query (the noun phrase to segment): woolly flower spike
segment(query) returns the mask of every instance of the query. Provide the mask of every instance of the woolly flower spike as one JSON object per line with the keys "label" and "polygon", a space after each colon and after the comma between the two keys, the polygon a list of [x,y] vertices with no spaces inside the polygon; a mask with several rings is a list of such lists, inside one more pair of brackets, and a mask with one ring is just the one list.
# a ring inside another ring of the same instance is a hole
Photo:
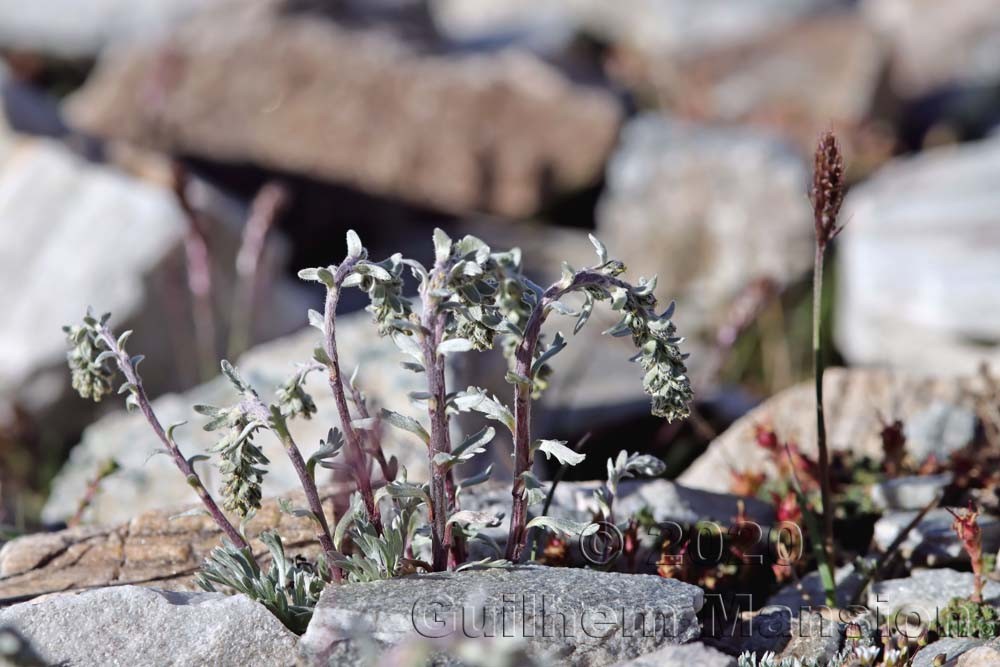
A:
{"label": "woolly flower spike", "polygon": [[317,408],[311,395],[305,391],[304,387],[308,374],[318,368],[314,366],[302,366],[296,373],[277,389],[276,396],[276,402],[283,416],[290,419],[299,416],[308,419],[317,412]]}
{"label": "woolly flower spike", "polygon": [[845,192],[845,175],[843,155],[840,146],[832,132],[827,132],[821,136],[816,150],[812,191],[812,200],[814,211],[814,221],[818,245],[825,247],[843,228],[836,225]]}
{"label": "woolly flower spike", "polygon": [[107,362],[114,357],[114,352],[100,349],[104,346],[100,341],[98,333],[100,328],[106,324],[111,314],[104,314],[98,322],[88,310],[82,325],[66,326],[62,328],[72,349],[67,354],[67,359],[71,372],[72,387],[84,398],[90,398],[97,402],[112,391],[112,383],[114,372]]}
{"label": "woolly flower spike", "polygon": [[629,290],[622,288],[612,292],[612,308],[623,311],[623,315],[618,324],[607,332],[615,336],[631,334],[633,342],[640,352],[632,358],[646,371],[642,381],[644,391],[651,396],[651,411],[653,415],[672,421],[685,418],[689,415],[689,404],[694,397],[684,361],[687,355],[681,353],[678,345],[684,340],[676,335],[676,329],[671,319],[675,304],[670,305],[662,315],[657,316],[654,312],[656,301],[652,294],[656,282],[641,280],[637,286]]}
{"label": "woolly flower spike", "polygon": [[262,467],[270,462],[253,440],[255,433],[266,425],[251,410],[256,395],[252,388],[238,376],[232,366],[223,360],[223,372],[238,391],[245,396],[245,400],[228,408],[221,408],[205,405],[195,405],[195,411],[211,418],[203,427],[207,432],[225,428],[225,432],[211,451],[220,455],[222,462],[219,467],[223,477],[221,491],[224,498],[223,508],[237,513],[244,518],[260,508],[262,496],[261,485],[266,470]]}
{"label": "woolly flower spike", "polygon": [[368,294],[371,304],[365,309],[371,313],[381,335],[386,335],[397,329],[396,322],[407,319],[412,311],[410,301],[402,295],[403,286],[402,275],[404,266],[400,255],[396,254],[379,263],[360,261],[355,267],[353,273],[344,280],[343,287],[355,286]]}
{"label": "woolly flower spike", "polygon": [[435,229],[434,234],[435,264],[431,272],[411,261],[414,273],[421,281],[421,293],[438,301],[437,309],[451,311],[444,337],[444,341],[454,341],[445,349],[450,351],[487,350],[492,348],[496,334],[507,330],[503,306],[517,300],[510,290],[503,290],[506,273],[519,274],[520,254],[517,250],[506,253],[492,253],[490,247],[476,237],[468,235],[454,242],[442,229]]}

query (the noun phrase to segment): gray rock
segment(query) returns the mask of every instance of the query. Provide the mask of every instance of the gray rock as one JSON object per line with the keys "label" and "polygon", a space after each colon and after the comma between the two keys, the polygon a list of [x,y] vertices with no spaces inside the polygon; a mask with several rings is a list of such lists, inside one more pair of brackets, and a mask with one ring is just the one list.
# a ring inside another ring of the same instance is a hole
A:
{"label": "gray rock", "polygon": [[972,409],[936,401],[926,410],[916,414],[906,423],[904,429],[907,440],[907,449],[917,461],[923,461],[932,454],[942,459],[970,444],[975,437],[977,422],[977,415]]}
{"label": "gray rock", "polygon": [[598,237],[638,275],[659,275],[658,291],[679,301],[678,320],[688,337],[721,325],[733,299],[755,279],[768,277],[780,285],[801,277],[811,265],[812,241],[808,202],[804,196],[807,174],[801,159],[784,143],[766,134],[673,121],[657,115],[643,115],[629,122],[623,132],[622,141],[608,168],[607,187],[598,208]]}
{"label": "gray rock", "polygon": [[985,645],[974,647],[961,655],[957,663],[957,667],[993,667],[1000,664],[1000,642],[993,640]]}
{"label": "gray rock", "polygon": [[227,0],[152,0],[137,3],[126,0],[99,0],[82,5],[72,0],[42,0],[25,5],[14,0],[0,0],[0,45],[6,48],[66,58],[84,58],[96,56],[108,43],[127,38],[146,37],[169,29],[198,11],[209,7],[224,5]]}
{"label": "gray rock", "polygon": [[844,205],[843,219],[851,221],[842,234],[838,256],[838,294],[835,333],[838,348],[852,364],[885,365],[922,374],[951,377],[974,374],[981,363],[1000,361],[1000,296],[994,288],[1000,278],[999,209],[994,185],[1000,177],[1000,137],[926,151],[912,158],[897,158],[878,170],[869,180],[852,189]]}
{"label": "gray rock", "polygon": [[890,82],[898,95],[916,97],[950,85],[990,85],[1000,80],[995,64],[1000,57],[1000,17],[992,0],[961,0],[945,6],[932,0],[863,0],[860,5],[862,15],[889,41],[893,54],[890,72]]}
{"label": "gray rock", "polygon": [[[626,480],[621,483],[614,507],[617,516],[626,517],[648,507],[657,521],[671,521],[692,524],[702,520],[723,522],[727,526],[738,513],[737,502],[742,499],[734,495],[713,493],[689,488],[667,480],[657,479],[653,480]],[[594,490],[604,485],[604,481],[564,482],[557,485],[552,504],[567,514],[566,518],[582,520],[593,515],[597,508],[593,495]],[[771,505],[753,498],[742,498],[745,504],[748,519],[769,526],[774,520],[774,510]]]}
{"label": "gray rock", "polygon": [[[825,605],[825,595],[818,571],[813,571],[800,578],[796,583],[785,586],[767,600],[767,606],[774,607],[787,607],[796,615],[805,607],[819,607]],[[863,580],[863,576],[856,571],[853,565],[847,565],[839,567],[835,574],[838,607],[847,609]]]}
{"label": "gray rock", "polygon": [[[973,589],[973,575],[969,572],[960,572],[950,569],[917,569],[907,578],[887,580],[873,583],[868,594],[868,607],[882,618],[889,618],[898,611],[912,612],[914,622],[919,618],[920,624],[926,624],[937,616],[939,610],[944,609],[953,598],[969,598]],[[984,600],[992,604],[1000,603],[1000,583],[987,579],[983,594]]]}
{"label": "gray rock", "polygon": [[[109,415],[88,428],[52,484],[52,490],[41,515],[48,521],[58,521],[72,515],[90,476],[100,462],[114,456],[123,469],[105,481],[87,516],[91,522],[106,524],[122,523],[144,510],[188,504],[194,496],[168,456],[150,456],[160,446],[141,415],[122,412]],[[362,312],[338,318],[338,343],[345,368],[361,367],[357,380],[372,402],[407,413],[410,407],[406,393],[422,389],[422,377],[399,367],[400,354],[391,341],[379,338],[371,324],[369,314]],[[294,372],[295,363],[308,361],[321,338],[318,331],[311,329],[259,346],[241,357],[236,365],[267,401],[276,387]],[[191,410],[194,404],[229,405],[234,401],[232,386],[221,377],[182,394],[161,396],[152,403],[162,423],[192,420],[191,425],[176,431],[182,449],[189,456],[211,447],[216,436],[199,428],[203,420]],[[312,373],[306,386],[316,402],[318,413],[309,420],[294,420],[290,429],[305,457],[314,450],[330,427],[340,425],[334,401],[325,378],[318,373]],[[256,440],[272,463],[264,480],[264,495],[277,495],[299,487],[298,479],[280,443],[269,433],[261,433]],[[426,479],[426,454],[398,429],[386,429],[384,442],[387,456],[396,455],[413,480]],[[201,463],[198,470],[209,489],[213,489],[220,478],[214,467]],[[318,472],[321,483],[329,472]]]}
{"label": "gray rock", "polygon": [[815,150],[816,135],[824,128],[836,127],[850,147],[852,134],[871,114],[883,70],[883,51],[876,36],[855,13],[836,12],[788,24],[777,24],[765,32],[716,46],[681,59],[640,54],[633,85],[652,90],[663,105],[701,118],[724,123],[743,123],[768,127],[789,137],[807,154]]}
{"label": "gray rock", "polygon": [[935,498],[940,496],[945,488],[951,483],[953,476],[950,472],[936,475],[918,476],[907,476],[888,480],[874,484],[871,488],[870,495],[875,506],[881,509],[898,510],[919,510],[930,504]]}
{"label": "gray rock", "polygon": [[[577,85],[538,58],[522,52],[445,55],[425,52],[384,31],[350,29],[315,13],[278,15],[264,6],[244,3],[240,11],[211,12],[159,40],[145,40],[107,54],[85,86],[67,104],[70,123],[100,136],[124,139],[170,152],[229,162],[245,162],[319,178],[426,207],[457,213],[480,211],[515,217],[529,216],[554,197],[596,184],[615,142],[622,113],[619,102],[607,91]],[[150,93],[150,81],[162,82],[166,89]],[[163,62],[180,63],[164,77]]]}
{"label": "gray rock", "polygon": [[[88,304],[116,313],[118,323],[135,317],[148,297],[149,286],[144,283],[178,249],[185,226],[169,192],[85,162],[58,144],[39,141],[18,141],[0,167],[0,234],[5,240],[0,249],[0,283],[16,287],[0,292],[0,308],[5,314],[0,331],[0,403],[17,404],[35,414],[46,412],[68,386],[68,373],[63,367],[66,339],[60,327],[81,318]],[[155,374],[154,363],[147,370]]]}
{"label": "gray rock", "polygon": [[[938,403],[967,408],[972,405],[967,389],[976,386],[972,379],[937,379],[908,373],[862,368],[832,368],[824,374],[824,391],[828,440],[832,450],[846,450],[878,460],[883,458],[880,415],[908,423]],[[781,438],[793,440],[812,456],[816,454],[815,398],[813,381],[798,384],[771,397],[736,421],[710,444],[706,451],[677,480],[684,485],[720,492],[729,491],[731,479],[724,471],[771,470],[763,450],[755,445],[754,431],[757,424],[772,424]]]}
{"label": "gray rock", "polygon": [[55,594],[0,610],[0,626],[10,626],[24,636],[47,663],[72,666],[107,665],[174,665],[211,664],[277,666],[294,664],[297,639],[263,606],[243,596],[227,596],[220,594],[168,592],[130,586],[94,590],[76,594]]}
{"label": "gray rock", "polygon": [[[934,662],[939,655],[945,655],[948,661],[943,667],[954,667],[960,656],[969,651],[985,645],[987,640],[967,638],[943,638],[919,650],[914,657],[911,667],[937,667]],[[985,663],[989,665],[997,663]]]}
{"label": "gray rock", "polygon": [[311,665],[361,664],[362,647],[367,644],[370,655],[418,637],[433,638],[499,636],[524,638],[529,656],[546,664],[584,666],[605,665],[649,653],[665,645],[683,643],[697,637],[701,630],[696,615],[703,603],[702,589],[679,582],[646,575],[627,575],[575,569],[523,566],[509,569],[491,569],[450,574],[420,575],[401,579],[328,588],[321,599],[311,623],[299,646],[304,662]]}
{"label": "gray rock", "polygon": [[737,662],[735,658],[698,642],[676,646],[668,646],[646,655],[619,664],[614,667],[735,667]]}
{"label": "gray rock", "polygon": [[455,0],[432,0],[431,6],[437,24],[447,36],[460,41],[479,41],[518,37],[521,41],[542,46],[560,44],[575,32],[585,32],[619,45],[645,53],[667,56],[696,52],[760,35],[777,26],[784,25],[831,3],[827,0],[750,0],[734,4],[721,0],[621,0],[611,3],[594,0],[482,0],[473,4]]}
{"label": "gray rock", "polygon": [[[130,349],[151,352],[142,369],[148,391],[155,393],[179,386],[192,363],[194,346],[182,243],[187,225],[172,193],[166,188],[81,159],[59,143],[15,137],[5,159],[0,164],[0,283],[11,288],[0,291],[0,310],[5,314],[0,323],[0,424],[10,424],[7,415],[18,409],[36,423],[43,442],[60,442],[92,420],[96,406],[72,393],[65,361],[66,345],[62,326],[79,321],[90,304],[97,312],[112,311],[114,327],[136,329]],[[257,335],[265,339],[296,329],[305,307],[298,287],[281,280],[263,292],[258,312],[263,313]],[[233,281],[232,263],[238,242],[238,231],[222,224],[212,225],[211,249],[220,269],[216,274],[217,295],[231,292]],[[220,335],[224,335],[225,318],[219,318]],[[265,271],[273,270],[275,261],[268,259]]]}
{"label": "gray rock", "polygon": [[[917,563],[934,565],[968,559],[959,540],[952,529],[953,517],[945,508],[937,508],[932,510],[914,527],[900,547],[901,554]],[[873,542],[884,552],[892,543],[903,529],[911,522],[918,512],[909,510],[908,512],[890,512],[882,516],[874,526]],[[987,515],[979,516],[978,523],[982,531],[983,549],[987,552],[995,551],[1000,545],[1000,519]]]}

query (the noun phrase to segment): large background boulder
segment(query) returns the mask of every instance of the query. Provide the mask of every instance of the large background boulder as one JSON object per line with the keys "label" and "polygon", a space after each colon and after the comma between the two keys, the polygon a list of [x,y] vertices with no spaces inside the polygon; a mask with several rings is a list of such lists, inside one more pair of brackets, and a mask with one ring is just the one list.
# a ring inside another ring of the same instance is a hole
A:
{"label": "large background boulder", "polygon": [[[94,416],[95,408],[70,391],[69,373],[65,365],[66,344],[62,326],[79,321],[90,305],[99,313],[111,311],[116,329],[135,328],[134,350],[154,351],[142,368],[149,390],[155,393],[181,385],[193,360],[194,337],[183,247],[187,224],[172,192],[160,185],[140,180],[113,168],[90,163],[56,142],[11,136],[5,158],[0,158],[0,239],[0,313],[0,425],[10,427],[19,416],[35,422],[31,429],[41,435],[39,447],[56,448]],[[295,329],[305,303],[289,281],[278,281],[262,292],[257,312],[268,314],[259,320],[255,338],[264,339]],[[211,236],[217,296],[231,292],[234,272],[226,270],[235,255],[240,232],[224,223],[212,226]],[[269,275],[279,256],[269,252],[263,272]]]}
{"label": "large background boulder", "polygon": [[838,255],[838,295],[835,332],[837,345],[849,362],[856,364],[887,364],[904,371],[946,376],[974,374],[983,361],[1000,361],[1000,243],[1000,202],[995,184],[1000,180],[1000,139],[994,138],[966,145],[928,150],[919,156],[895,160],[849,193],[844,209],[845,226]]}
{"label": "large background boulder", "polygon": [[679,302],[676,319],[681,334],[695,339],[718,328],[733,299],[754,280],[768,277],[780,286],[801,278],[812,264],[812,223],[806,191],[807,172],[804,163],[789,145],[766,133],[671,120],[651,113],[631,120],[623,132],[622,142],[609,166],[607,187],[598,208],[598,237],[628,266],[633,275],[659,275],[658,292]]}
{"label": "large background boulder", "polygon": [[240,12],[209,12],[163,39],[125,45],[103,58],[96,73],[68,104],[69,117],[77,126],[97,134],[223,162],[245,162],[310,176],[449,212],[486,211],[511,216],[527,216],[559,194],[596,184],[616,138],[621,112],[618,101],[609,92],[577,85],[533,56],[519,52],[455,55],[427,54],[384,31],[351,29],[309,14],[278,15],[260,6]]}
{"label": "large background boulder", "polygon": [[946,5],[934,0],[863,0],[860,4],[862,14],[889,42],[892,54],[891,81],[894,88],[903,96],[913,97],[930,93],[942,88],[958,85],[980,85],[1000,83],[1000,70],[995,66],[1000,58],[1000,13],[992,0],[957,0]]}

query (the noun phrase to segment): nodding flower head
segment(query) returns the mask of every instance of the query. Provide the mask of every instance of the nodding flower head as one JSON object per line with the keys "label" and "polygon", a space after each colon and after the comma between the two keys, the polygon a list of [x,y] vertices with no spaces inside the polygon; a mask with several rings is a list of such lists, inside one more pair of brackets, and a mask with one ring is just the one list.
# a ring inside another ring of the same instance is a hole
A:
{"label": "nodding flower head", "polygon": [[100,330],[106,323],[111,314],[106,314],[98,320],[89,311],[81,324],[62,327],[71,348],[67,353],[67,361],[71,371],[71,384],[81,397],[88,398],[98,402],[105,396],[111,393],[114,370],[110,364],[116,353],[107,349],[100,337]]}

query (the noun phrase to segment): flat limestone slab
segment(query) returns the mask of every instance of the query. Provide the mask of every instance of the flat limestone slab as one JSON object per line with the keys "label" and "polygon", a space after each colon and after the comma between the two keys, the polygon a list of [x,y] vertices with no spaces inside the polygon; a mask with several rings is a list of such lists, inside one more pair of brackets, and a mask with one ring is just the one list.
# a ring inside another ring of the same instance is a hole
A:
{"label": "flat limestone slab", "polygon": [[[52,533],[41,533],[25,536],[6,543],[0,551],[0,606],[51,593],[127,584],[148,586],[175,591],[198,590],[192,578],[208,553],[222,542],[222,534],[210,518],[202,516],[176,516],[200,504],[144,512],[122,524],[109,527],[83,526]],[[246,528],[255,553],[262,556],[268,551],[256,537],[264,530],[277,530],[282,536],[288,553],[313,557],[319,553],[314,531],[308,519],[292,517],[280,512],[277,501],[273,499],[264,502],[261,509]],[[330,497],[348,492],[346,488],[330,486],[320,489],[326,507],[330,507]],[[285,495],[296,508],[304,503],[300,493]]]}

